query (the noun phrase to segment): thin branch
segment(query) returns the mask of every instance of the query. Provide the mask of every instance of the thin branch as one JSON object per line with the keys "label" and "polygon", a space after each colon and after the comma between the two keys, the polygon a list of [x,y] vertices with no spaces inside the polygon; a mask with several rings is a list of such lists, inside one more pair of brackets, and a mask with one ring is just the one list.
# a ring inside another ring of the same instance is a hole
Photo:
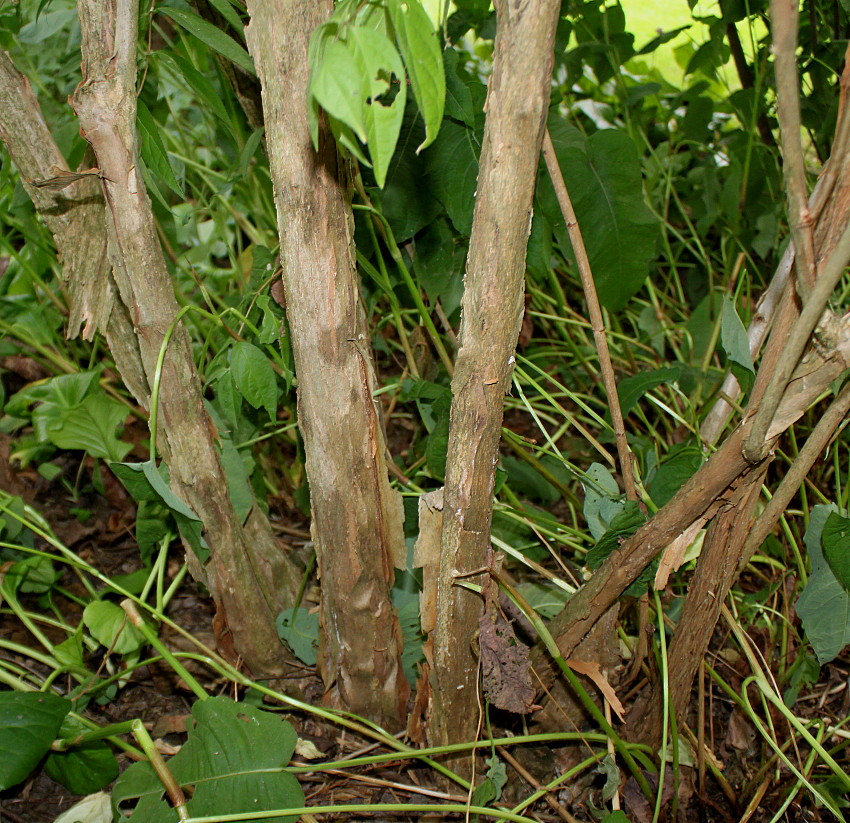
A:
{"label": "thin branch", "polygon": [[833,291],[850,260],[850,223],[848,223],[834,250],[824,265],[807,301],[784,346],[783,357],[779,362],[753,419],[752,428],[744,445],[744,455],[750,462],[757,462],[764,454],[767,447],[766,437],[790,379],[811,335],[818,323]]}
{"label": "thin branch", "polygon": [[616,444],[627,500],[638,500],[638,495],[634,479],[631,452],[629,448],[619,399],[614,371],[606,336],[604,321],[589,260],[581,231],[558,161],[550,134],[547,127],[543,140],[543,153],[548,171],[568,230],[590,316],[591,327],[599,359],[602,378],[608,398],[616,440]]}
{"label": "thin branch", "polygon": [[816,268],[813,233],[813,220],[809,212],[804,158],[801,138],[800,97],[796,63],[797,33],[799,12],[797,0],[771,0],[771,16],[777,92],[777,106],[789,216],[797,257],[796,265],[798,294],[805,299],[816,277]]}
{"label": "thin branch", "polygon": [[743,568],[768,536],[796,494],[811,468],[824,450],[850,409],[850,383],[847,383],[829,406],[800,450],[798,455],[783,478],[772,498],[753,524],[743,548],[739,569]]}

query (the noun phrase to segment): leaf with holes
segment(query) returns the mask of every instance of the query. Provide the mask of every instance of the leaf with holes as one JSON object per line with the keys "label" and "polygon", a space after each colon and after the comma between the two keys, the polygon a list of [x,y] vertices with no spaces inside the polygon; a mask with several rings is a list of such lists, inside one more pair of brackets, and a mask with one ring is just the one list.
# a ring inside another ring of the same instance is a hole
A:
{"label": "leaf with holes", "polygon": [[[213,697],[195,704],[187,727],[188,739],[179,752],[168,761],[168,768],[181,787],[194,787],[185,809],[191,817],[219,816],[282,810],[283,814],[261,818],[268,823],[294,823],[296,816],[285,814],[285,809],[304,806],[304,795],[296,779],[281,769],[290,762],[298,738],[292,726],[278,715],[223,697]],[[178,814],[165,798],[163,786],[148,762],[132,764],[116,782],[112,796],[115,818],[124,820],[123,804],[137,800],[135,808],[126,823],[178,823]],[[258,821],[250,816],[246,821]]]}

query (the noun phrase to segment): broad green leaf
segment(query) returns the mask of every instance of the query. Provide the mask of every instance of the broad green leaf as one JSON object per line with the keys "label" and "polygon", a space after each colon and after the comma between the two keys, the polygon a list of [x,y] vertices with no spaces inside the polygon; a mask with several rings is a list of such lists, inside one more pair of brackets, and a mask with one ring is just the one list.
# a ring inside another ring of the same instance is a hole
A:
{"label": "broad green leaf", "polygon": [[[425,450],[426,458],[426,466],[435,478],[442,480],[445,475],[450,419],[450,398],[446,396],[432,403],[429,410],[433,416],[434,426],[429,432]],[[423,404],[419,404],[421,409]]]}
{"label": "broad green leaf", "polygon": [[[397,243],[402,244],[433,222],[442,209],[431,188],[425,161],[416,154],[416,147],[425,137],[424,127],[413,106],[408,104],[403,119],[396,151],[388,170],[383,190],[373,189],[371,193],[391,227]],[[415,265],[420,257],[420,245],[418,237],[414,261]]]}
{"label": "broad green leaf", "polygon": [[51,378],[28,386],[11,397],[5,407],[5,413],[17,417],[27,416],[27,410],[33,403],[48,404],[65,409],[77,408],[95,385],[99,377],[99,370],[94,370]]}
{"label": "broad green leaf", "polygon": [[697,470],[702,465],[703,459],[701,451],[693,445],[686,445],[668,456],[655,470],[648,482],[648,489],[653,501],[659,508],[665,505],[679,490],[682,486]]}
{"label": "broad green leaf", "polygon": [[404,113],[406,97],[406,78],[403,65],[396,49],[385,35],[373,29],[360,26],[346,26],[343,39],[331,41],[324,48],[321,59],[310,82],[310,93],[328,114],[352,130],[359,140],[367,145],[377,184],[383,186],[389,164],[396,146]]}
{"label": "broad green leaf", "polygon": [[155,120],[143,101],[140,98],[137,102],[137,126],[139,133],[142,158],[150,173],[163,182],[178,195],[184,196],[183,192],[172,168],[162,137],[163,128]]}
{"label": "broad green leaf", "polygon": [[642,372],[619,381],[617,388],[622,413],[625,417],[642,397],[649,391],[663,384],[674,382],[679,378],[680,370],[678,366]]}
{"label": "broad green leaf", "polygon": [[837,580],[846,591],[850,591],[850,519],[831,512],[824,525],[822,533],[822,546],[824,559]]}
{"label": "broad green leaf", "polygon": [[403,59],[417,104],[425,126],[425,139],[417,149],[417,153],[434,141],[442,123],[446,89],[446,82],[439,39],[431,19],[419,0],[390,0],[388,6],[395,33],[396,41]]}
{"label": "broad green leaf", "polygon": [[618,485],[608,468],[599,463],[593,463],[588,469],[582,482],[585,494],[583,513],[592,536],[598,540],[605,534],[614,518],[623,510],[624,502]]}
{"label": "broad green leaf", "polygon": [[72,25],[77,16],[75,8],[64,8],[42,14],[22,27],[19,32],[17,38],[20,43],[29,46],[36,46],[58,33],[68,26]]}
{"label": "broad green leaf", "polygon": [[255,302],[256,307],[260,310],[262,319],[257,337],[258,342],[264,345],[276,343],[280,339],[282,332],[282,319],[278,316],[277,311],[273,308],[274,303],[268,295],[259,295]]}
{"label": "broad green leaf", "polygon": [[236,386],[246,401],[254,408],[264,408],[273,421],[276,417],[278,390],[276,374],[266,355],[257,347],[245,341],[236,343],[230,350],[229,359],[232,376]]}
{"label": "broad green leaf", "polygon": [[50,590],[59,578],[61,573],[57,571],[52,560],[48,557],[31,556],[14,563],[5,574],[4,586],[11,586],[12,591],[23,593],[44,593]]}
{"label": "broad green leaf", "polygon": [[630,823],[629,819],[622,810],[616,810],[609,813],[600,823]]}
{"label": "broad green leaf", "polygon": [[559,491],[531,466],[527,463],[508,456],[503,456],[500,461],[507,474],[507,481],[514,492],[527,498],[545,504],[554,504],[561,496]]}
{"label": "broad green leaf", "polygon": [[99,741],[72,748],[65,752],[52,752],[45,762],[45,772],[54,780],[66,787],[72,794],[85,795],[98,791],[113,781],[119,774],[118,764],[115,756],[107,743]]}
{"label": "broad green leaf", "polygon": [[34,414],[34,422],[52,443],[61,449],[82,449],[91,456],[99,459],[121,461],[132,448],[132,444],[120,440],[116,435],[116,430],[123,424],[129,413],[127,407],[99,391],[86,397],[76,408],[61,410],[46,404],[38,408]]}
{"label": "broad green leaf", "polygon": [[309,612],[305,607],[284,609],[276,618],[276,627],[278,635],[289,647],[299,660],[309,666],[316,665],[316,650],[319,635],[318,614]]}
{"label": "broad green leaf", "polygon": [[728,358],[750,372],[754,371],[746,329],[737,314],[733,301],[725,296],[721,311],[721,343]]}
{"label": "broad green leaf", "polygon": [[646,521],[646,515],[641,511],[637,501],[631,500],[624,503],[622,510],[613,518],[607,531],[588,552],[585,559],[587,566],[592,569],[598,568],[602,563],[620,544],[624,540],[636,532]]}
{"label": "broad green leaf", "polygon": [[838,512],[834,505],[817,505],[812,509],[809,525],[804,537],[804,541],[810,557],[811,575],[796,604],[796,610],[801,619],[808,639],[821,666],[836,658],[850,641],[850,594],[836,578],[823,555],[821,544],[824,526],[830,514]]}
{"label": "broad green leaf", "polygon": [[445,99],[445,115],[461,122],[469,128],[475,128],[475,114],[472,97],[469,87],[458,75],[457,70],[459,59],[458,53],[454,48],[448,47],[443,52],[446,94]]}
{"label": "broad green leaf", "polygon": [[[188,739],[179,752],[168,761],[168,768],[182,787],[194,787],[187,804],[188,814],[193,817],[215,816],[293,808],[304,805],[304,796],[296,778],[280,770],[290,762],[298,738],[291,725],[279,716],[245,703],[237,703],[225,697],[213,697],[194,704],[191,723],[187,724]],[[113,810],[117,819],[124,819],[121,805],[129,801],[138,801],[127,823],[177,823],[177,814],[164,797],[163,788],[150,765],[145,762],[132,764],[119,778],[113,790]],[[295,823],[296,817],[284,815],[263,818],[270,823]]]}
{"label": "broad green leaf", "polygon": [[215,26],[193,13],[175,8],[160,6],[157,11],[165,14],[212,49],[238,66],[248,73],[254,75],[255,71],[252,59],[246,50],[234,40]]}
{"label": "broad green leaf", "polygon": [[[467,249],[467,245],[456,240],[448,220],[444,217],[439,217],[428,225],[416,238],[416,254],[414,258],[414,266],[417,282],[425,292],[432,305],[438,300],[449,318],[460,306],[464,290],[464,272]],[[432,201],[438,210],[439,205]]]}
{"label": "broad green leaf", "polygon": [[471,231],[473,212],[479,167],[480,140],[476,131],[446,119],[442,125],[437,139],[422,155],[427,166],[430,191],[441,201],[458,234],[468,237]]}
{"label": "broad green leaf", "polygon": [[151,485],[144,472],[142,463],[110,463],[110,468],[137,503],[161,501],[161,496]]}
{"label": "broad green leaf", "polygon": [[677,37],[682,32],[690,28],[690,25],[681,26],[675,29],[661,33],[646,44],[646,45],[636,52],[636,56],[652,53],[661,46]]}
{"label": "broad green leaf", "polygon": [[[559,163],[571,197],[586,248],[600,303],[611,311],[621,309],[642,286],[649,272],[649,263],[654,254],[659,233],[659,223],[644,203],[640,164],[634,144],[625,132],[614,129],[599,130],[585,140],[578,130],[564,124],[556,113],[550,116],[549,126]],[[570,260],[573,255],[567,230],[545,168],[541,168],[538,184],[538,198],[545,213],[552,223],[562,251]]]}
{"label": "broad green leaf", "polygon": [[251,250],[252,258],[250,279],[249,284],[249,289],[251,293],[251,298],[263,288],[267,288],[269,283],[275,272],[275,257],[267,247],[260,245],[252,245]]}
{"label": "broad green leaf", "polygon": [[116,604],[103,600],[90,602],[83,611],[83,621],[93,638],[106,648],[120,655],[131,653],[142,647],[145,642],[143,635],[130,622],[125,612]]}
{"label": "broad green leaf", "polygon": [[61,666],[67,669],[84,668],[81,628],[78,628],[77,631],[62,642],[54,645],[54,656]]}
{"label": "broad green leaf", "polygon": [[517,587],[520,593],[536,612],[545,619],[549,620],[562,611],[570,595],[567,591],[551,582],[541,583],[527,582],[521,584]]}
{"label": "broad green leaf", "polygon": [[0,759],[0,790],[5,790],[23,781],[48,751],[51,743],[56,737],[63,721],[72,706],[71,701],[51,693],[0,691],[0,751],[3,755]]}

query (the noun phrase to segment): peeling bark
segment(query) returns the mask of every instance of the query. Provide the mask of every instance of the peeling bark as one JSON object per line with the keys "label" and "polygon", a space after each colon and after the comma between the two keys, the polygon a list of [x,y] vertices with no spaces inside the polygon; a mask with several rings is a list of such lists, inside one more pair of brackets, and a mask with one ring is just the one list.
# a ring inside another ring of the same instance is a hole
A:
{"label": "peeling bark", "polygon": [[0,52],[0,137],[19,172],[23,186],[54,239],[61,265],[61,280],[68,293],[69,314],[66,330],[67,338],[74,338],[82,332],[83,339],[92,339],[97,331],[103,332],[125,384],[140,404],[147,410],[150,394],[129,315],[118,297],[106,251],[106,232],[103,220],[103,199],[99,179],[92,177],[82,178],[61,189],[53,189],[35,183],[70,171],[43,118],[39,104],[26,77],[19,73],[6,52]]}
{"label": "peeling bark", "polygon": [[[294,565],[275,540],[264,516],[255,508],[244,527],[234,511],[214,442],[215,432],[205,409],[188,336],[181,325],[171,339],[162,368],[160,387],[161,434],[157,443],[169,466],[172,489],[201,517],[212,556],[203,573],[218,607],[219,625],[228,627],[234,649],[256,675],[283,675],[289,671],[287,655],[273,625],[277,613],[293,599],[299,581]],[[93,148],[101,171],[108,255],[121,298],[132,319],[147,380],[152,386],[162,342],[177,313],[177,304],[156,231],[149,200],[137,168],[136,95],[137,1],[81,0],[78,4],[82,37],[83,79],[71,99],[84,135]]]}
{"label": "peeling bark", "polygon": [[477,723],[478,662],[473,647],[482,605],[479,596],[457,586],[457,576],[471,574],[490,564],[490,533],[493,491],[505,394],[510,388],[514,354],[522,319],[526,247],[530,229],[532,200],[550,91],[554,38],[560,3],[549,0],[504,0],[496,3],[497,23],[493,72],[489,82],[486,106],[487,113],[469,255],[466,270],[459,347],[452,384],[453,393],[446,473],[442,543],[437,593],[437,624],[434,636],[434,664],[431,680],[433,698],[429,734],[432,746],[474,739]]}
{"label": "peeling bark", "polygon": [[313,519],[312,530],[322,587],[319,668],[331,702],[397,730],[402,724],[409,687],[400,666],[401,633],[390,595],[396,565],[404,565],[403,514],[400,495],[389,487],[386,448],[379,407],[372,396],[376,384],[365,314],[361,304],[353,251],[353,228],[349,182],[328,129],[321,125],[319,152],[313,149],[307,120],[308,44],[311,33],[332,11],[332,0],[304,3],[297,0],[266,0],[247,3],[252,18],[245,35],[262,83],[267,145],[276,202],[284,272],[283,281],[297,377],[299,429],[304,440]]}

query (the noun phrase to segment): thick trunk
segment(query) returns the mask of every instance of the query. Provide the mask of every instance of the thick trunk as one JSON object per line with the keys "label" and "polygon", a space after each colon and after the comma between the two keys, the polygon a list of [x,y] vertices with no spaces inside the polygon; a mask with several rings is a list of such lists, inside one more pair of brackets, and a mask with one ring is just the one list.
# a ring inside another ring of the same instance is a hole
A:
{"label": "thick trunk", "polygon": [[452,384],[453,395],[444,499],[442,544],[437,592],[437,623],[433,642],[432,703],[429,734],[433,745],[474,739],[478,719],[477,688],[477,658],[473,648],[482,606],[480,597],[458,586],[458,575],[468,575],[489,565],[493,491],[505,394],[510,388],[515,349],[522,317],[526,248],[530,230],[532,200],[550,92],[554,37],[560,3],[553,0],[503,0],[497,3],[497,29],[493,72],[487,92],[487,116],[465,282],[459,349]]}
{"label": "thick trunk", "polygon": [[[288,672],[287,656],[273,625],[278,610],[290,604],[299,581],[293,564],[277,544],[263,515],[255,510],[244,527],[233,509],[214,441],[214,429],[206,413],[189,339],[181,326],[171,339],[162,369],[159,394],[161,433],[158,445],[169,465],[172,489],[201,517],[212,556],[203,571],[219,611],[219,624],[230,631],[233,647],[255,674],[282,675]],[[138,7],[132,0],[115,4],[106,0],[80,0],[78,5],[82,36],[83,80],[71,98],[84,135],[93,148],[102,174],[108,254],[120,296],[132,319],[148,384],[153,385],[161,344],[179,309],[160,247],[147,193],[138,171],[136,123],[136,52]]]}
{"label": "thick trunk", "polygon": [[245,33],[262,85],[267,144],[278,216],[285,296],[297,377],[299,428],[304,440],[313,521],[312,528],[322,589],[319,667],[332,703],[396,729],[401,725],[409,688],[400,666],[401,634],[390,596],[396,564],[404,563],[403,515],[400,496],[388,486],[386,447],[379,407],[373,398],[375,383],[367,324],[361,303],[354,261],[349,185],[329,131],[321,126],[319,152],[314,151],[307,122],[308,46],[311,33],[332,11],[332,1],[265,0],[247,3],[252,19]]}

